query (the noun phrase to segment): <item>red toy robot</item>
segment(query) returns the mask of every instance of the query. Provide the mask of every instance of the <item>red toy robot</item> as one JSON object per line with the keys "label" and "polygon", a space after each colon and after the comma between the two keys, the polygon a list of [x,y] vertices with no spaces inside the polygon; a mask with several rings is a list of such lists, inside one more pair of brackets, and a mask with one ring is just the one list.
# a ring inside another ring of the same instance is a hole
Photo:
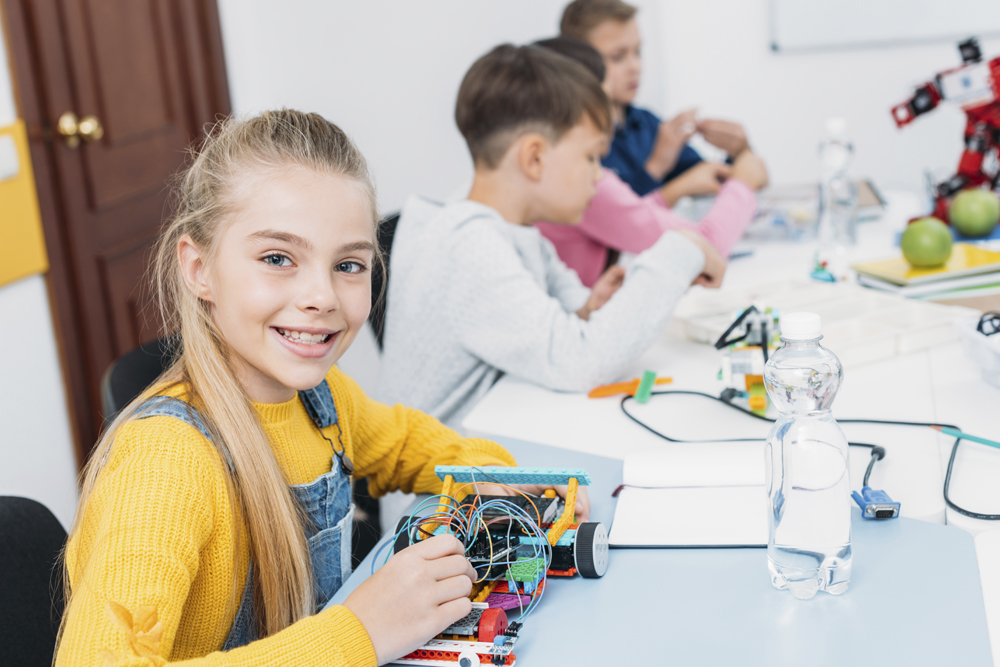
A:
{"label": "red toy robot", "polygon": [[959,67],[941,72],[931,81],[920,86],[909,100],[894,107],[892,113],[898,127],[902,127],[935,108],[943,101],[958,104],[966,112],[965,148],[954,176],[936,186],[934,216],[946,222],[949,201],[959,190],[981,187],[985,184],[994,191],[1000,181],[1000,56],[984,64],[977,38],[971,38],[957,45],[964,64]]}

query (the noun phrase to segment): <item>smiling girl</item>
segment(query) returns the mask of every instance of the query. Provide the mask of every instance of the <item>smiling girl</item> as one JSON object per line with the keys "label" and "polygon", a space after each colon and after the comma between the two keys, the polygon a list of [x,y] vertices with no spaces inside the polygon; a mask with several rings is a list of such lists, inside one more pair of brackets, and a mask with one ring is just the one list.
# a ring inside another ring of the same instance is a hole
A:
{"label": "smiling girl", "polygon": [[78,513],[64,555],[70,598],[56,655],[56,665],[159,665],[176,662],[194,665],[374,665],[403,655],[469,612],[473,572],[457,539],[445,535],[424,540],[397,555],[338,606],[325,606],[350,573],[351,476],[367,477],[374,495],[396,490],[437,493],[434,465],[514,465],[512,455],[495,443],[462,438],[422,412],[372,401],[333,365],[353,341],[370,312],[370,269],[377,258],[375,192],[363,158],[341,130],[317,115],[285,110],[221,124],[182,179],[178,209],[159,240],[154,275],[167,332],[182,340],[181,353],[157,383],[124,410],[99,441],[85,471]]}

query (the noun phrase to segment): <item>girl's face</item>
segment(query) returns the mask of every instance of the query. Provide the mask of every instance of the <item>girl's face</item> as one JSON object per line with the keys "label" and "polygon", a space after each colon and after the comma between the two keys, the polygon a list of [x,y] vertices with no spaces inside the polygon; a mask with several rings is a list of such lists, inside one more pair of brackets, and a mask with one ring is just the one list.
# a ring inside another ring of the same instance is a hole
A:
{"label": "girl's face", "polygon": [[[248,195],[226,225],[212,263],[206,267],[199,261],[188,281],[202,299],[209,301],[215,322],[235,354],[237,374],[252,401],[264,403],[279,403],[293,398],[296,391],[316,387],[351,344],[370,313],[370,273],[375,247],[369,206],[359,185],[344,177],[323,174],[295,166],[283,172],[253,179],[246,187]],[[186,252],[199,252],[182,241],[180,249],[183,266]]]}
{"label": "girl's face", "polygon": [[591,30],[588,36],[588,42],[603,56],[607,72],[605,83],[605,89],[614,105],[627,105],[633,101],[638,91],[642,67],[641,56],[641,38],[636,20],[634,18],[624,22],[613,20],[605,21]]}

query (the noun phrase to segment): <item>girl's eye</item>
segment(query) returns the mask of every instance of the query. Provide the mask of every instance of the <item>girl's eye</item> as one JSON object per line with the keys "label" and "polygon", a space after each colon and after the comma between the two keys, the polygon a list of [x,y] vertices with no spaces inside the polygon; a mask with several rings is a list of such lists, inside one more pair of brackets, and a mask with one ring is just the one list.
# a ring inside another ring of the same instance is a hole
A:
{"label": "girl's eye", "polygon": [[270,254],[262,258],[262,261],[274,267],[283,267],[291,265],[291,261],[288,256],[281,254]]}
{"label": "girl's eye", "polygon": [[362,263],[350,261],[348,262],[342,262],[337,265],[335,270],[339,272],[354,274],[363,272],[368,269]]}

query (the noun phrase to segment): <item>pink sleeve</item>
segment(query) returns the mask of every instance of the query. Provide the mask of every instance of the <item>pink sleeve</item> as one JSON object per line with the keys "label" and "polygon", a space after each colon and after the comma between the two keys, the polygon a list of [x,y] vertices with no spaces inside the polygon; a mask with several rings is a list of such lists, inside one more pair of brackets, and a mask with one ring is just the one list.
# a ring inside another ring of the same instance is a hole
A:
{"label": "pink sleeve", "polygon": [[756,207],[755,193],[739,179],[731,179],[722,186],[712,207],[700,222],[694,223],[671,212],[658,189],[641,198],[613,172],[606,169],[604,176],[597,184],[597,191],[578,228],[583,234],[611,248],[636,254],[651,247],[666,230],[688,228],[698,232],[708,240],[726,257],[752,220]]}

